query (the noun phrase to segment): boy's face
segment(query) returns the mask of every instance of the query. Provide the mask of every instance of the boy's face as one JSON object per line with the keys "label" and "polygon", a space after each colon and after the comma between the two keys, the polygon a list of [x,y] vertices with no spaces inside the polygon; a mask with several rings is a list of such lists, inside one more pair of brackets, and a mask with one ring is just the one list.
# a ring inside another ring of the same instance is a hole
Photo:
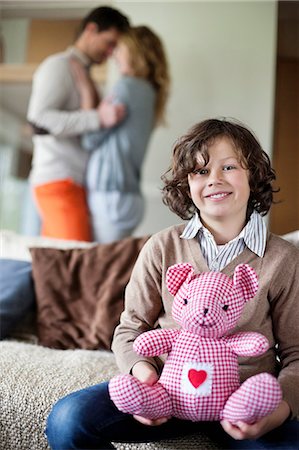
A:
{"label": "boy's face", "polygon": [[209,161],[206,166],[200,153],[198,156],[198,163],[194,171],[188,175],[188,180],[192,201],[200,212],[201,219],[206,226],[213,226],[217,221],[224,224],[234,223],[235,226],[239,226],[241,230],[245,224],[246,218],[247,204],[250,196],[249,177],[249,172],[241,166],[238,155],[230,139],[224,137],[220,137],[213,142],[208,148]]}

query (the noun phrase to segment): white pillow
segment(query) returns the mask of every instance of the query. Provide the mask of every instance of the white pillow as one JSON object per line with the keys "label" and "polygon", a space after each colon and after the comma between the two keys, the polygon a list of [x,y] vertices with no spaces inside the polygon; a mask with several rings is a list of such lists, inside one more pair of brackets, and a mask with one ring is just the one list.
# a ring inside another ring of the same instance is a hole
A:
{"label": "white pillow", "polygon": [[73,248],[87,248],[97,244],[87,242],[66,240],[38,237],[23,236],[16,233],[12,231],[6,230],[0,230],[0,257],[2,258],[20,260],[25,261],[31,261],[31,255],[29,251],[29,247],[49,247],[62,249]]}
{"label": "white pillow", "polygon": [[299,230],[298,230],[282,235],[281,237],[292,243],[294,245],[299,248]]}

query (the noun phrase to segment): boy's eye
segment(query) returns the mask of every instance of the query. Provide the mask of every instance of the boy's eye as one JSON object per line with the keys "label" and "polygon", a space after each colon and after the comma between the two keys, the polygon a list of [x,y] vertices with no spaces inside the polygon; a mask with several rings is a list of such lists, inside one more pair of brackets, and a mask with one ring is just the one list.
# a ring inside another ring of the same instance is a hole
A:
{"label": "boy's eye", "polygon": [[223,170],[226,171],[232,170],[236,168],[234,165],[227,165],[223,167]]}
{"label": "boy's eye", "polygon": [[208,169],[204,168],[199,168],[201,169],[196,169],[192,172],[195,174],[204,175],[208,173]]}

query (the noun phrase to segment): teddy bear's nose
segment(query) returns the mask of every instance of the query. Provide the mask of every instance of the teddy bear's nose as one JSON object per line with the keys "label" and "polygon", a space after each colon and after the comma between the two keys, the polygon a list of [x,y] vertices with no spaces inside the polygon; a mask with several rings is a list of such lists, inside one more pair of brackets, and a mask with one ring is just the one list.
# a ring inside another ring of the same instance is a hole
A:
{"label": "teddy bear's nose", "polygon": [[208,308],[205,308],[204,311],[204,316],[206,316],[208,312]]}

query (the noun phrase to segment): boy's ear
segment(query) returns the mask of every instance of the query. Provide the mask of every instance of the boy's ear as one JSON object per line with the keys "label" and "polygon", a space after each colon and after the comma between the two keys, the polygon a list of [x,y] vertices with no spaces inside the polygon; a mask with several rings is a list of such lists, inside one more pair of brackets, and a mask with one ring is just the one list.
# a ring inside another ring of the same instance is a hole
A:
{"label": "boy's ear", "polygon": [[191,279],[192,275],[194,274],[194,270],[191,264],[187,263],[180,263],[169,267],[166,274],[166,284],[169,291],[173,296],[175,296],[182,284],[187,280]]}
{"label": "boy's ear", "polygon": [[258,278],[256,273],[254,269],[247,264],[241,264],[236,267],[233,277],[233,282],[234,286],[241,289],[243,294],[243,297],[246,302],[253,298],[256,294],[258,289]]}

